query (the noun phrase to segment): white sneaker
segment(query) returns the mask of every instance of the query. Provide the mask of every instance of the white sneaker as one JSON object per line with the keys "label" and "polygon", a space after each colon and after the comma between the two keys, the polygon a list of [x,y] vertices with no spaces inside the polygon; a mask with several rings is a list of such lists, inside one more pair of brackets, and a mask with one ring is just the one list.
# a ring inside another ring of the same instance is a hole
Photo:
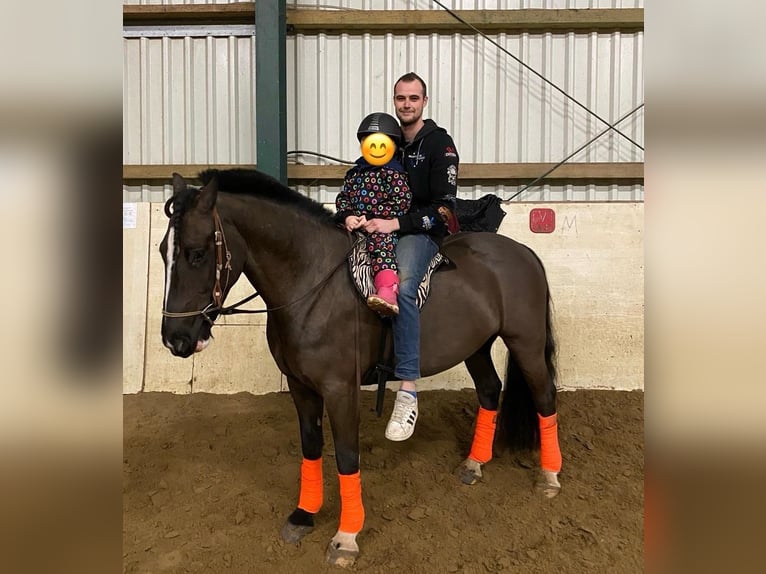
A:
{"label": "white sneaker", "polygon": [[392,414],[385,431],[385,436],[388,440],[395,441],[403,441],[408,439],[412,436],[418,416],[418,402],[417,397],[413,397],[409,392],[399,390],[397,394]]}

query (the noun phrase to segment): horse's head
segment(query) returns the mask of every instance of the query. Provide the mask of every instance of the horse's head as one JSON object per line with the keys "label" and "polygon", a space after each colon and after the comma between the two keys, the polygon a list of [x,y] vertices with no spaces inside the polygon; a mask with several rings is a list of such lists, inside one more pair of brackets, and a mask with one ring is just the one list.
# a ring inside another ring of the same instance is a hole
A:
{"label": "horse's head", "polygon": [[160,250],[165,266],[165,289],[162,325],[162,340],[175,356],[187,357],[204,349],[209,342],[213,323],[223,302],[226,293],[238,276],[241,264],[236,273],[232,270],[231,256],[216,207],[217,193],[217,182],[215,177],[200,189],[189,187],[183,177],[173,173],[174,196],[165,204],[165,211],[169,219],[168,229],[160,245]]}

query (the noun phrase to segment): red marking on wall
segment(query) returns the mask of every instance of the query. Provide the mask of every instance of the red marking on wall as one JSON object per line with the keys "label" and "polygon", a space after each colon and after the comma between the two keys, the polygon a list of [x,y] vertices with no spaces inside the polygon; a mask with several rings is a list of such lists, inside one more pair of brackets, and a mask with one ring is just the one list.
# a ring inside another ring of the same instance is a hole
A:
{"label": "red marking on wall", "polygon": [[530,218],[529,222],[530,230],[535,233],[552,233],[555,229],[555,212],[549,208],[535,208],[530,211]]}

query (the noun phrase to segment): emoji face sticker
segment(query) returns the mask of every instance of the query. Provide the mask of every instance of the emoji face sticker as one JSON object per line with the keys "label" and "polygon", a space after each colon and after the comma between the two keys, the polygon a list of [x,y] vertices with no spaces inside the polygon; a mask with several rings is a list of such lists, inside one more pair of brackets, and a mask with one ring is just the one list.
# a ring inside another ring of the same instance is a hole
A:
{"label": "emoji face sticker", "polygon": [[395,145],[392,139],[387,135],[381,132],[377,132],[368,135],[361,140],[361,150],[363,158],[372,165],[377,166],[382,166],[389,162],[393,157],[395,150]]}

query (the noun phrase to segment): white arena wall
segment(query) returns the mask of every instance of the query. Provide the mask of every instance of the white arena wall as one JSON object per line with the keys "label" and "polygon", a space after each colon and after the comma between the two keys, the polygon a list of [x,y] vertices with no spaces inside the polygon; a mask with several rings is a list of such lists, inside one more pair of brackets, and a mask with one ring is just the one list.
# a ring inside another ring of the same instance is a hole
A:
{"label": "white arena wall", "polygon": [[[559,203],[515,203],[502,206],[507,213],[499,232],[531,246],[546,265],[554,307],[553,321],[558,344],[559,389],[591,389],[642,390],[644,386],[644,269],[643,250],[644,204],[640,202],[607,202],[589,203],[567,202]],[[188,359],[175,359],[161,343],[160,329],[164,271],[158,247],[167,226],[162,203],[124,203],[123,240],[123,392],[128,393],[159,391],[178,393],[205,392],[262,394],[287,390],[286,382],[270,356],[266,342],[264,314],[222,317],[213,331],[215,339],[206,350]],[[422,381],[422,390],[473,388],[465,367],[461,366]],[[537,206],[555,210],[556,229],[550,234],[532,233],[529,228],[529,212]],[[253,291],[245,281],[239,281],[228,298],[231,303]],[[497,343],[494,354],[500,376],[504,376],[505,352],[502,343]]]}

